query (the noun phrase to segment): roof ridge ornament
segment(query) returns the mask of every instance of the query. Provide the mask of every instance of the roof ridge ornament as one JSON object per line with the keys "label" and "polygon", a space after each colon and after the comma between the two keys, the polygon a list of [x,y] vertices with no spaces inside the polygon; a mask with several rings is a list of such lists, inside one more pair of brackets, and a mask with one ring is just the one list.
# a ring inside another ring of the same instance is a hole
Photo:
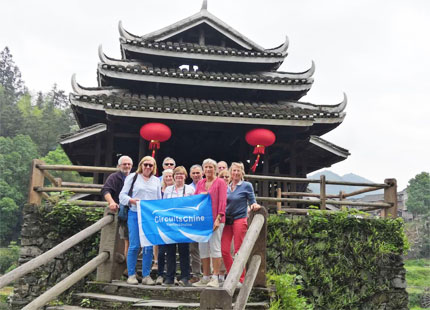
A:
{"label": "roof ridge ornament", "polygon": [[207,10],[207,0],[203,0],[203,1],[202,5],[201,10]]}

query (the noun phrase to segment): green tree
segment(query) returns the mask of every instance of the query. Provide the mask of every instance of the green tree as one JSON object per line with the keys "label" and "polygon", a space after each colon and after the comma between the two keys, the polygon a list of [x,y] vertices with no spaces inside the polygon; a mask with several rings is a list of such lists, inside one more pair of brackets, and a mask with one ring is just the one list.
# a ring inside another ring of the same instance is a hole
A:
{"label": "green tree", "polygon": [[24,83],[21,78],[21,73],[19,69],[15,64],[13,60],[13,57],[8,47],[5,47],[3,51],[0,52],[0,83],[3,87],[5,91],[6,96],[13,101],[18,97],[26,92],[25,88]]}
{"label": "green tree", "polygon": [[418,215],[427,214],[430,212],[430,174],[427,172],[421,172],[420,174],[416,175],[413,179],[409,180],[409,185],[408,183],[407,190],[408,198],[406,202],[407,207],[410,212],[414,214],[414,217]]}
{"label": "green tree", "polygon": [[18,235],[21,216],[21,209],[26,200],[29,183],[29,176],[31,164],[31,160],[38,157],[37,148],[29,136],[22,135],[18,135],[13,138],[0,136],[0,213],[1,217],[0,234],[0,242],[4,245]]}
{"label": "green tree", "polygon": [[20,127],[19,127],[23,122],[22,116],[16,105],[18,98],[27,91],[21,78],[21,74],[19,69],[15,64],[12,56],[7,46],[3,51],[0,52],[0,135],[5,136],[13,136],[19,133]]}
{"label": "green tree", "polygon": [[[59,145],[54,151],[51,151],[44,157],[40,159],[47,164],[56,165],[70,165],[72,164],[66,154]],[[62,179],[69,182],[78,182],[91,183],[93,178],[89,177],[84,177],[80,176],[77,172],[65,171],[57,171],[52,173],[53,175]]]}

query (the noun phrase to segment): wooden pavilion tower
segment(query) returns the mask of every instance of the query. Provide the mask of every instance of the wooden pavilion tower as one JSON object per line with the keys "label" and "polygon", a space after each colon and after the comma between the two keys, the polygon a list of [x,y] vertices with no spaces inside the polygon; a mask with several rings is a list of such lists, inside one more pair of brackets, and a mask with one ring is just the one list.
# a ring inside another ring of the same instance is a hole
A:
{"label": "wooden pavilion tower", "polygon": [[79,165],[114,166],[119,155],[127,154],[137,162],[143,155],[149,154],[148,143],[139,136],[139,127],[150,122],[162,122],[172,129],[172,138],[163,144],[157,155],[158,162],[166,156],[174,157],[178,164],[188,167],[209,157],[216,160],[241,161],[249,168],[254,162],[253,148],[246,143],[245,134],[253,128],[268,128],[276,134],[276,143],[268,148],[256,173],[268,175],[303,176],[311,172],[343,160],[349,155],[348,151],[319,137],[340,125],[345,116],[346,98],[339,104],[330,106],[317,105],[300,101],[313,85],[314,62],[308,70],[298,73],[276,71],[287,56],[288,38],[279,47],[268,49],[261,47],[208,12],[206,0],[198,13],[157,31],[141,36],[131,34],[119,23],[121,59],[109,58],[99,47],[98,87],[90,88],[80,86],[73,75],[72,84],[74,92],[70,94],[70,101],[80,128],[78,132],[62,137],[61,145],[73,163]]}

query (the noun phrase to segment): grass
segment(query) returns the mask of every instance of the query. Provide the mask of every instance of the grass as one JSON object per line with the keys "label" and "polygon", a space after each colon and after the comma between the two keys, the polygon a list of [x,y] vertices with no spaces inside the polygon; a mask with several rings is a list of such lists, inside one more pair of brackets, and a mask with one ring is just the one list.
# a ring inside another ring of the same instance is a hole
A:
{"label": "grass", "polygon": [[430,259],[417,259],[415,260],[409,260],[405,261],[405,267],[407,271],[406,275],[407,285],[408,283],[407,291],[409,295],[409,302],[410,310],[420,310],[425,308],[420,308],[420,299],[426,287],[430,287]]}
{"label": "grass", "polygon": [[13,292],[13,287],[5,287],[1,289],[0,290],[0,310],[7,309],[8,309],[7,301],[7,297]]}

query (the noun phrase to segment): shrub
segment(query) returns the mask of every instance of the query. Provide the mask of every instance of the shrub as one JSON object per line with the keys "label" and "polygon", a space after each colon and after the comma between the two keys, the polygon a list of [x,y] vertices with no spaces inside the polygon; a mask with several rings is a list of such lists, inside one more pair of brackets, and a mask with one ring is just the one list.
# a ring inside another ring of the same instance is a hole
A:
{"label": "shrub", "polygon": [[19,246],[16,245],[16,242],[11,242],[9,246],[6,248],[0,248],[0,273],[3,274],[8,272],[15,268],[18,264],[19,254]]}

